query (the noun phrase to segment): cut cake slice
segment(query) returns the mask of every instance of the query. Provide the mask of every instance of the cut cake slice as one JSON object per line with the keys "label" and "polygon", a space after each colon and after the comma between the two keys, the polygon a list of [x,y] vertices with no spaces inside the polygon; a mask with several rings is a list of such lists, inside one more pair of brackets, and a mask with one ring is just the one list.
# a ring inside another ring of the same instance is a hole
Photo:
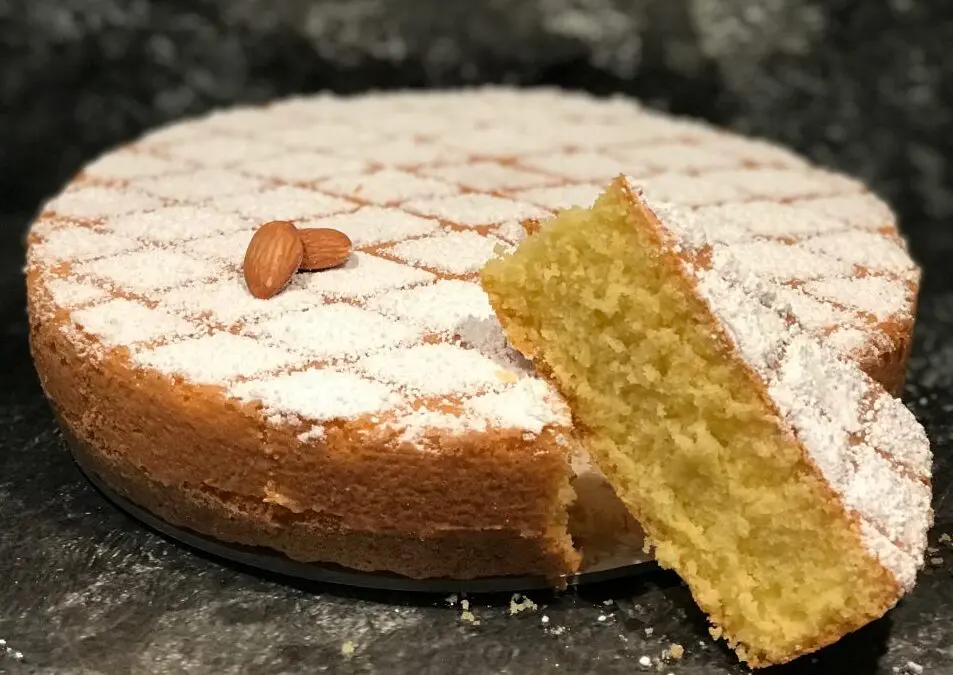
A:
{"label": "cut cake slice", "polygon": [[646,200],[628,179],[618,177],[590,210],[572,209],[561,212],[512,252],[486,264],[481,280],[512,345],[534,361],[535,367],[555,384],[572,408],[577,435],[644,529],[661,565],[678,571],[715,627],[748,665],[756,667],[785,662],[831,643],[885,613],[915,584],[931,523],[931,452],[925,433],[908,409],[858,368],[819,343],[817,337],[798,324],[777,286],[749,272],[728,246],[698,239],[706,230],[689,209]]}

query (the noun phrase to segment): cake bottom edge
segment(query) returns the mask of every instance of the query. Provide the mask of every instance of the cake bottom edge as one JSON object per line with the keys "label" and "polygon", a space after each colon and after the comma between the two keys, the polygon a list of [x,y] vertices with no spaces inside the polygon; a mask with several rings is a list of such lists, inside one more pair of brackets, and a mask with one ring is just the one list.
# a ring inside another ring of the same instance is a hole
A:
{"label": "cake bottom edge", "polygon": [[295,562],[331,564],[359,572],[395,574],[414,580],[445,579],[464,581],[498,577],[535,576],[557,589],[566,585],[565,577],[578,571],[577,565],[543,537],[529,537],[508,530],[450,530],[421,536],[387,532],[338,532],[329,530],[320,517],[310,518],[305,514],[293,514],[279,504],[255,504],[254,513],[270,515],[258,519],[251,515],[241,496],[187,487],[161,484],[122,458],[108,457],[77,437],[57,414],[58,422],[78,463],[117,495],[166,523],[224,543],[266,549],[282,555]]}

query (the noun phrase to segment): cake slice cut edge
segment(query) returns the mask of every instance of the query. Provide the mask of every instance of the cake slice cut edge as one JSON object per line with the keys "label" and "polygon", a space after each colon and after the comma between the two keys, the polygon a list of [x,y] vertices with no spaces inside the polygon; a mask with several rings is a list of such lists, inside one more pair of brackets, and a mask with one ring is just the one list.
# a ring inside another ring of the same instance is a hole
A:
{"label": "cake slice cut edge", "polygon": [[619,176],[589,209],[564,210],[522,241],[515,251],[488,262],[480,278],[508,338],[565,397],[572,410],[576,436],[644,529],[660,564],[677,572],[687,583],[696,601],[743,661],[754,667],[783,663],[825,646],[883,615],[914,585],[932,523],[929,441],[910,411],[872,379],[804,331],[765,281],[744,273],[727,246],[714,255],[712,246],[694,249],[679,240],[678,207],[646,201],[630,180]]}

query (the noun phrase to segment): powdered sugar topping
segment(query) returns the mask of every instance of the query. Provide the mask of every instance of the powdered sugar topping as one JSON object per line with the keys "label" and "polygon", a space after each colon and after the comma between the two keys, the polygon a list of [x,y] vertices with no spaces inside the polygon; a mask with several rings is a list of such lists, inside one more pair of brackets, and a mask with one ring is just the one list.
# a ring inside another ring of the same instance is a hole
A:
{"label": "powdered sugar topping", "polygon": [[[522,219],[544,219],[558,209],[590,205],[608,180],[623,171],[643,177],[646,189],[673,202],[700,238],[768,245],[775,261],[790,253],[779,236],[814,239],[812,246],[841,246],[832,234],[876,229],[892,222],[888,209],[850,183],[831,179],[788,151],[754,140],[737,138],[693,122],[665,117],[624,99],[599,100],[576,94],[488,89],[468,91],[301,98],[268,106],[222,111],[150,133],[133,145],[98,157],[72,186],[52,200],[33,229],[28,266],[38,272],[54,306],[70,314],[71,331],[109,347],[127,347],[133,363],[168,377],[220,386],[237,399],[260,402],[269,421],[300,421],[303,435],[333,419],[386,414],[407,441],[429,428],[488,430],[502,427],[534,434],[570,423],[562,404],[506,341],[474,274],[499,249],[523,239]],[[239,266],[252,233],[262,222],[290,218],[300,227],[331,227],[347,233],[357,249],[344,267],[298,276],[281,294],[265,302],[252,297],[244,287]],[[878,267],[855,293],[830,271],[872,262],[905,273],[892,249],[881,247],[875,255],[845,261],[820,251],[825,263],[801,290],[788,289],[788,303],[802,319],[811,313],[818,331],[859,311],[879,317],[905,314],[911,302]],[[420,406],[420,397],[449,396],[455,401],[452,412]],[[791,279],[804,265],[789,262],[780,279]],[[868,346],[870,330],[860,324],[857,348]]]}
{"label": "powdered sugar topping", "polygon": [[[658,218],[674,236],[674,245],[683,250],[707,255],[709,267],[754,279],[774,287],[772,292],[785,311],[830,346],[861,361],[877,359],[882,350],[894,348],[894,343],[865,322],[864,314],[883,320],[911,315],[914,301],[908,285],[915,277],[915,267],[898,236],[873,231],[878,228],[859,225],[844,214],[865,212],[874,217],[883,217],[876,198],[858,194],[786,202],[766,201],[760,197],[752,201],[723,201],[692,208],[699,195],[693,192],[698,180],[666,175],[669,186],[661,196],[652,187],[652,179],[628,178],[629,183],[646,196]],[[690,195],[688,205],[671,200],[678,189]],[[773,187],[786,172],[774,171],[764,184]],[[732,184],[742,185],[738,171],[728,175]],[[753,185],[747,189],[760,194],[771,190]],[[853,191],[857,186],[849,181],[843,189]],[[725,181],[725,173],[711,175]],[[811,209],[813,203],[821,203],[823,208]],[[814,183],[805,179],[798,184],[807,185]]]}
{"label": "powdered sugar topping", "polygon": [[228,390],[231,396],[245,401],[259,403],[266,414],[280,417],[290,414],[317,421],[326,421],[343,418],[350,419],[386,410],[401,404],[401,398],[386,385],[352,374],[323,369],[296,372],[266,379],[253,380],[234,385]]}

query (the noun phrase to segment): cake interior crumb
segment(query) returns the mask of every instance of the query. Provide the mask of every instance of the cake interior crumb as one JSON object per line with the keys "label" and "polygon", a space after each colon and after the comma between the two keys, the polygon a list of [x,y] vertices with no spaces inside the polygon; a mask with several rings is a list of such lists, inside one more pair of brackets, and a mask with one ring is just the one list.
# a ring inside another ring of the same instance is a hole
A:
{"label": "cake interior crumb", "polygon": [[841,514],[830,505],[829,489],[805,461],[803,450],[792,437],[779,434],[775,408],[767,403],[761,384],[741,361],[727,357],[727,347],[711,314],[680,270],[681,263],[661,246],[658,232],[621,189],[608,189],[590,209],[565,209],[511,253],[488,262],[480,277],[513,346],[541,363],[573,408],[579,439],[644,527],[658,561],[687,580],[696,600],[719,627],[711,635],[726,638],[742,659],[753,663],[785,661],[819,636],[857,623],[859,611],[880,614],[882,585],[870,581],[877,568]]}

